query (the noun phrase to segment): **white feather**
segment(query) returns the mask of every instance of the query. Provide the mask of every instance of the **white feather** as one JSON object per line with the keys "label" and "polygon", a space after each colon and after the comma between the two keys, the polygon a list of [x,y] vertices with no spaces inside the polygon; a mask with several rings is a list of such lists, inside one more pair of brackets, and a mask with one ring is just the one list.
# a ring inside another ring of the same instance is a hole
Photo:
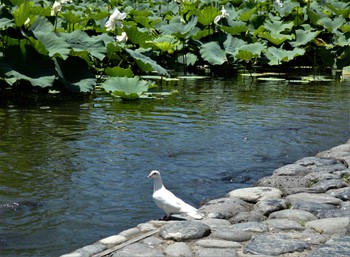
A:
{"label": "white feather", "polygon": [[157,206],[163,210],[166,214],[166,218],[169,218],[173,214],[177,214],[184,213],[196,219],[202,219],[203,217],[199,214],[197,209],[190,205],[186,203],[182,200],[174,195],[171,191],[167,190],[163,185],[160,173],[157,171],[151,171],[148,177],[154,179],[154,190],[152,196]]}

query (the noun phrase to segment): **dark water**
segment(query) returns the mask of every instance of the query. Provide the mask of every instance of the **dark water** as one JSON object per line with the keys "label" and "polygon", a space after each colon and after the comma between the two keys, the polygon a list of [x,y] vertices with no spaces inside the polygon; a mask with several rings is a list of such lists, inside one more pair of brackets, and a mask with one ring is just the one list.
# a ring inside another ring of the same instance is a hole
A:
{"label": "dark water", "polygon": [[[9,106],[0,110],[0,256],[58,256],[151,219],[161,218],[162,214],[151,200],[152,182],[145,178],[151,169],[159,169],[168,188],[188,202],[197,206],[206,199],[221,196],[230,190],[251,185],[258,179],[271,173],[277,167],[345,142],[350,137],[349,120],[349,109],[350,81],[312,85],[291,85],[273,82],[252,83],[251,82],[197,81],[184,81],[179,88],[179,94],[162,100],[151,100],[129,103],[123,103],[108,96],[97,96],[90,101],[52,102],[43,106],[29,106],[25,107]],[[13,204],[26,200],[19,206]]]}

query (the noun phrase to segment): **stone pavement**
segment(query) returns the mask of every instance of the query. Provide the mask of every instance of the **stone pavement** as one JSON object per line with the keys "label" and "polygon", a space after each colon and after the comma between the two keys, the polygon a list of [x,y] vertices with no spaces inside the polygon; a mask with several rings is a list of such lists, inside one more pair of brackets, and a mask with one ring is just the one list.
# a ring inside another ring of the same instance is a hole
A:
{"label": "stone pavement", "polygon": [[347,143],[320,153],[313,157],[307,157],[275,170],[272,175],[261,179],[252,187],[234,190],[228,193],[226,197],[209,201],[199,209],[205,218],[201,220],[191,220],[181,216],[177,216],[171,221],[161,221],[153,220],[81,248],[71,253],[60,256],[63,257],[100,257],[104,256],[117,257],[135,257],[139,256],[162,257],[235,257],[261,256],[300,257],[341,257],[350,256],[350,139]]}

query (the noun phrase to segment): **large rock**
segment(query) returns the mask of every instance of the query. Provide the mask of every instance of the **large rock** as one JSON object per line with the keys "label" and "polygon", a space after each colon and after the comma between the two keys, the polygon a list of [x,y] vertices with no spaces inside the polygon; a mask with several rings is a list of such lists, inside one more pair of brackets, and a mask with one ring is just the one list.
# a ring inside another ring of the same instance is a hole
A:
{"label": "large rock", "polygon": [[261,213],[255,210],[248,212],[241,212],[239,213],[235,216],[229,219],[229,222],[232,224],[248,222],[261,221],[266,220],[266,216],[265,216]]}
{"label": "large rock", "polygon": [[317,219],[315,215],[309,212],[303,210],[293,209],[285,209],[287,210],[283,210],[271,213],[269,216],[269,219],[284,219],[293,220],[299,222],[305,222]]}
{"label": "large rock", "polygon": [[167,257],[191,257],[194,255],[190,246],[183,242],[176,242],[165,248],[165,252]]}
{"label": "large rock", "polygon": [[256,186],[265,187],[284,188],[282,189],[291,188],[307,188],[309,184],[309,181],[303,176],[278,176],[275,175],[271,176],[265,177],[259,180],[255,183]]}
{"label": "large rock", "polygon": [[285,209],[287,208],[287,201],[284,199],[269,199],[265,200],[262,200],[255,204],[254,209],[260,212],[264,215],[268,215],[273,212]]}
{"label": "large rock", "polygon": [[299,165],[294,163],[295,164],[289,164],[281,167],[277,169],[273,172],[273,175],[278,176],[304,176],[309,173],[311,172],[311,170],[304,166]]}
{"label": "large rock", "polygon": [[287,253],[300,252],[304,251],[306,249],[310,249],[310,246],[303,240],[297,240],[290,236],[286,234],[265,234],[261,235],[257,235],[248,243],[244,249],[244,253],[259,254],[271,255],[275,256]]}
{"label": "large rock", "polygon": [[252,208],[250,204],[240,199],[236,198],[220,198],[218,199],[212,200],[208,202],[199,209],[200,212],[204,214],[209,218],[222,219],[228,219],[236,215],[240,212],[248,211]]}
{"label": "large rock", "polygon": [[199,239],[209,235],[211,231],[209,226],[203,223],[195,221],[184,221],[182,222],[177,222],[171,223],[166,225],[160,229],[160,233],[161,237],[167,240],[182,241],[192,240],[195,239]]}
{"label": "large rock", "polygon": [[348,233],[348,228],[350,225],[350,217],[341,217],[339,218],[329,218],[310,221],[305,223],[305,227],[311,228],[320,233],[329,234],[334,235],[332,234],[344,235]]}
{"label": "large rock", "polygon": [[255,233],[244,231],[239,231],[228,228],[224,229],[222,229],[215,231],[210,235],[214,238],[215,238],[232,241],[237,242],[242,242],[250,240],[254,234]]}
{"label": "large rock", "polygon": [[297,202],[292,205],[293,210],[294,209],[298,209],[307,211],[313,214],[318,218],[323,218],[328,211],[337,211],[338,209],[337,205],[327,204],[309,202],[305,202],[301,201],[302,202]]}
{"label": "large rock", "polygon": [[229,197],[236,197],[245,201],[255,203],[259,201],[260,200],[273,199],[277,199],[281,198],[282,194],[282,193],[279,189],[271,187],[250,187],[252,188],[247,188],[237,189],[230,192],[228,194]]}
{"label": "large rock", "polygon": [[331,195],[333,197],[338,198],[344,201],[349,201],[350,199],[350,187],[346,187],[346,188],[335,189],[327,191],[327,194]]}
{"label": "large rock", "polygon": [[328,180],[322,180],[318,182],[311,186],[311,188],[318,192],[323,193],[331,189],[336,189],[346,187],[349,185],[342,179],[330,179]]}
{"label": "large rock", "polygon": [[206,248],[237,248],[241,247],[241,244],[239,243],[226,240],[212,239],[201,239],[203,240],[198,240],[195,244],[198,246]]}
{"label": "large rock", "polygon": [[319,203],[323,204],[340,205],[342,202],[342,200],[338,199],[327,194],[314,194],[304,193],[300,193],[298,194],[290,195],[286,197],[286,200],[293,205],[294,204],[297,202],[302,202]]}
{"label": "large rock", "polygon": [[165,257],[165,255],[162,249],[157,247],[153,247],[146,245],[142,243],[135,243],[133,244],[127,245],[127,246],[119,250],[112,255],[112,257]]}
{"label": "large rock", "polygon": [[233,248],[205,248],[199,247],[196,251],[196,257],[212,257],[216,256],[225,257],[238,257],[236,250]]}
{"label": "large rock", "polygon": [[348,168],[350,165],[350,140],[345,144],[339,145],[328,150],[321,152],[316,155],[318,157],[329,158],[333,158],[341,161],[345,163]]}
{"label": "large rock", "polygon": [[301,226],[299,222],[293,220],[283,219],[270,219],[263,222],[263,223],[268,225],[268,227],[269,231],[288,230],[302,230],[306,229],[302,226]]}
{"label": "large rock", "polygon": [[239,231],[252,232],[256,232],[260,233],[262,232],[266,232],[268,231],[268,227],[267,224],[264,224],[260,222],[246,222],[244,223],[234,224],[229,227],[233,229],[234,230]]}
{"label": "large rock", "polygon": [[311,253],[308,257],[331,257],[329,256],[336,257],[342,257],[349,256],[350,250],[350,236],[341,236],[343,237],[339,237],[331,239]]}

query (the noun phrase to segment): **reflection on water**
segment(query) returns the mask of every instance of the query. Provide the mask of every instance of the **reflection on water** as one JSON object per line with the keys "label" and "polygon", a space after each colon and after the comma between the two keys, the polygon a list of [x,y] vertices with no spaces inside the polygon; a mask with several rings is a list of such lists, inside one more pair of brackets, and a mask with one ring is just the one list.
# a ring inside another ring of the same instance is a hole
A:
{"label": "reflection on water", "polygon": [[161,169],[167,187],[191,204],[197,205],[209,198],[218,197],[233,189],[248,186],[263,176],[269,175],[277,167],[341,143],[349,138],[349,103],[350,85],[349,81],[339,84],[299,85],[278,84],[271,82],[257,83],[230,81],[188,81],[179,87],[179,94],[162,100],[152,100],[125,103],[100,94],[93,100],[81,102],[50,103],[43,106],[28,106],[24,107],[11,106],[0,108],[0,256],[58,256],[145,221],[163,216],[151,200],[152,182],[145,179],[150,169]]}

